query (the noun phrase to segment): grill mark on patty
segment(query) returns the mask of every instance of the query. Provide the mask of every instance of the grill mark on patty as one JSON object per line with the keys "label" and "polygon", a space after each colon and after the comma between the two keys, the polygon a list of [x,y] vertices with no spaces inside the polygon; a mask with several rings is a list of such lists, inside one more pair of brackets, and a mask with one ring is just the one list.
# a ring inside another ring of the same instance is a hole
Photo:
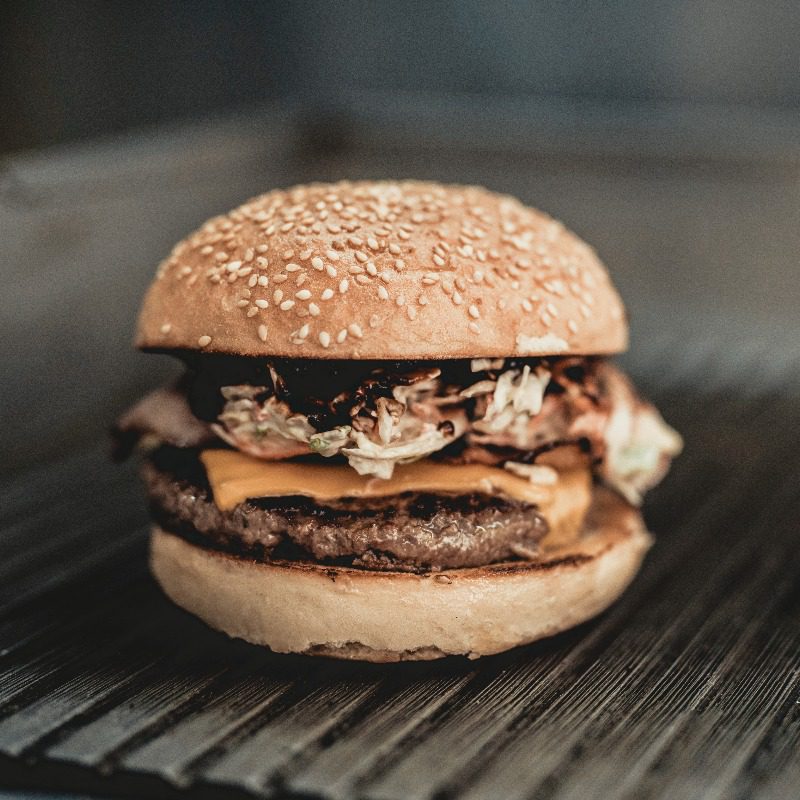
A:
{"label": "grill mark on patty", "polygon": [[[264,498],[247,501],[226,512],[216,507],[197,456],[183,451],[165,454],[163,448],[142,466],[154,518],[163,528],[208,545],[261,559],[311,559],[321,563],[384,570],[418,571],[477,566],[519,558],[520,554],[533,553],[548,530],[544,519],[531,504],[480,494],[457,496],[409,493],[390,498],[359,499],[347,498],[323,506],[305,497]],[[165,462],[171,463],[174,469],[165,469]]]}

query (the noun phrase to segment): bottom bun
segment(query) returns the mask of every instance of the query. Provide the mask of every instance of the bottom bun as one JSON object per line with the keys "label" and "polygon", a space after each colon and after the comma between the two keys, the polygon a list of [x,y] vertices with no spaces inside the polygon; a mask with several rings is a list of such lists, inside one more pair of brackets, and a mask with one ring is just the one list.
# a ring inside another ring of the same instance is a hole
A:
{"label": "bottom bun", "polygon": [[607,608],[629,585],[652,541],[638,512],[610,492],[597,491],[581,540],[563,549],[545,552],[539,561],[512,562],[423,574],[373,571],[300,562],[262,562],[198,546],[155,526],[151,539],[151,568],[162,589],[175,603],[231,636],[284,653],[300,653],[379,662],[434,659],[454,654],[477,658],[547,637],[588,620]]}

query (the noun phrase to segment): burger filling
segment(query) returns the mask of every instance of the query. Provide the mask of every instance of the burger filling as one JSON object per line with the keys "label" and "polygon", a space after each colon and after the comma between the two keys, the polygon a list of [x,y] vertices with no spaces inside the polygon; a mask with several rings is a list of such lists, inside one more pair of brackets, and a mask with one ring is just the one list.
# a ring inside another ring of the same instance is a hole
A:
{"label": "burger filling", "polygon": [[517,558],[531,558],[547,531],[547,524],[535,505],[479,492],[456,496],[408,491],[393,498],[389,505],[384,499],[346,498],[319,503],[302,495],[250,499],[223,511],[215,504],[210,487],[184,454],[162,446],[143,468],[153,515],[160,527],[196,539],[200,537],[223,549],[259,558],[313,559],[324,563],[396,570],[419,570],[466,567]]}
{"label": "burger filling", "polygon": [[177,387],[152,394],[122,417],[116,433],[122,455],[140,440],[152,453],[145,473],[157,520],[167,529],[263,557],[309,557],[319,561],[389,569],[452,568],[534,556],[538,548],[577,534],[589,501],[588,473],[635,504],[662,477],[682,443],[651,405],[639,398],[622,372],[598,358],[481,359],[434,362],[379,362],[260,359],[185,353],[188,371]]}

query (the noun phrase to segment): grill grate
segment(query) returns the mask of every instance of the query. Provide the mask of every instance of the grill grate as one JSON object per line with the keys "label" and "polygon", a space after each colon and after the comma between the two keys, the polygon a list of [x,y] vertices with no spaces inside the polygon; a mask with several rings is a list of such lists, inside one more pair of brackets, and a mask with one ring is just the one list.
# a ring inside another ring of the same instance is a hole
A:
{"label": "grill grate", "polygon": [[660,538],[640,577],[621,602],[596,621],[554,639],[476,662],[463,660],[383,666],[277,656],[220,637],[168,603],[147,576],[145,508],[131,466],[112,468],[100,446],[27,473],[0,488],[0,775],[6,784],[127,796],[294,796],[327,798],[516,797],[795,797],[800,778],[798,521],[800,517],[800,407],[791,399],[682,396],[658,398],[688,442],[687,451],[647,505],[648,521]]}

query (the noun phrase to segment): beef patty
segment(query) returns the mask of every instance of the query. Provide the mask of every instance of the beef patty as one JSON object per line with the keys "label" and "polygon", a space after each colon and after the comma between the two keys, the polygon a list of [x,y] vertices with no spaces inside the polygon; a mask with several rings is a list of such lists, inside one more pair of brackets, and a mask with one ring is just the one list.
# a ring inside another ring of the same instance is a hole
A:
{"label": "beef patty", "polygon": [[313,559],[323,563],[344,564],[373,569],[413,571],[476,566],[519,557],[530,557],[547,531],[547,523],[531,504],[480,494],[457,496],[410,493],[382,499],[347,499],[322,505],[303,497],[264,498],[247,501],[226,512],[216,507],[196,453],[161,447],[144,465],[143,472],[155,520],[165,529],[223,549],[264,559],[273,558]]}

